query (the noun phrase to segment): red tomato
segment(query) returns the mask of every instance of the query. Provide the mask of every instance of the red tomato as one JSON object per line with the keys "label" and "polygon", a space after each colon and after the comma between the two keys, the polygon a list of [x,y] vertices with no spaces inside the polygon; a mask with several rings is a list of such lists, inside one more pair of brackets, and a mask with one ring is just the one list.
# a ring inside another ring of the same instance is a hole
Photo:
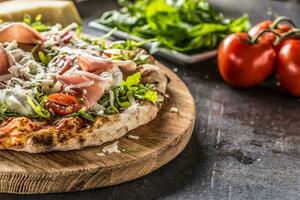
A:
{"label": "red tomato", "polygon": [[[248,32],[251,37],[254,37],[262,31],[265,30],[270,29],[271,26],[273,22],[274,21],[268,20],[261,22],[256,25],[249,30],[249,32]],[[269,33],[265,33],[265,34],[261,36],[261,40],[263,40],[269,42],[271,45],[276,40],[276,36],[272,33],[271,32]],[[281,34],[289,31],[290,29],[291,31],[291,26],[284,24],[280,24],[278,28],[278,29],[275,30],[275,32]]]}
{"label": "red tomato", "polygon": [[277,63],[278,77],[282,87],[290,94],[296,96],[300,96],[300,59],[299,55],[300,49],[300,41],[296,39],[286,39],[281,45],[281,47],[279,51]]}
{"label": "red tomato", "polygon": [[58,115],[67,115],[76,112],[80,110],[81,106],[78,100],[73,96],[61,93],[55,93],[50,95],[49,95],[45,103],[45,107],[49,110]]}
{"label": "red tomato", "polygon": [[49,68],[51,68],[55,71],[58,71],[59,75],[61,75],[65,73],[67,71],[72,67],[74,63],[72,59],[67,55],[58,55],[54,59],[53,58],[49,64]]}
{"label": "red tomato", "polygon": [[219,71],[224,80],[229,84],[233,86],[240,87],[249,87],[257,85],[264,81],[268,76],[272,74],[274,67],[276,54],[274,49],[272,45],[266,42],[261,41],[256,44],[249,44],[249,37],[247,33],[237,33],[229,36],[222,42],[219,48],[218,53],[218,59]]}

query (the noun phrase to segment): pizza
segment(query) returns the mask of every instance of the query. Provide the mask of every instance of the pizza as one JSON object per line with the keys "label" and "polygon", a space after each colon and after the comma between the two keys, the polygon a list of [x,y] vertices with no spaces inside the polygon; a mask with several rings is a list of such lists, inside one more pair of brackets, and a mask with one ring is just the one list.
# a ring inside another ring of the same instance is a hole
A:
{"label": "pizza", "polygon": [[130,40],[113,42],[106,40],[109,35],[98,38],[91,37],[80,32],[81,28],[75,23],[63,28],[60,24],[52,26],[41,23],[40,16],[33,20],[27,15],[22,22],[13,22],[0,24],[0,149],[7,149],[32,153],[41,153],[53,151],[63,151],[81,149],[88,146],[95,146],[118,139],[130,131],[149,122],[155,118],[163,104],[168,82],[168,78],[155,63],[154,59],[144,50],[138,47],[142,44]]}

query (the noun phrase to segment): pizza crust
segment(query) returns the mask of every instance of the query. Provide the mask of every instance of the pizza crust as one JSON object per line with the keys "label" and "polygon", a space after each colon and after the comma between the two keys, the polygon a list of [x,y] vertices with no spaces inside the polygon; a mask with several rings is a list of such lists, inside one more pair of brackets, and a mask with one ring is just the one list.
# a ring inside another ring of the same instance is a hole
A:
{"label": "pizza crust", "polygon": [[[138,68],[142,75],[142,83],[154,83],[159,94],[159,100],[155,105],[149,102],[143,101],[138,104],[133,105],[121,113],[102,117],[97,117],[94,123],[88,127],[82,128],[84,122],[79,118],[67,118],[63,119],[56,125],[45,126],[43,122],[36,123],[25,117],[14,118],[9,121],[5,122],[0,125],[0,149],[9,149],[19,151],[23,151],[31,153],[43,153],[53,151],[64,151],[80,149],[89,146],[97,146],[107,142],[115,140],[120,138],[130,131],[149,122],[155,118],[162,105],[168,82],[168,79],[158,66],[146,64],[148,65],[143,65]],[[2,131],[7,130],[8,132]]]}

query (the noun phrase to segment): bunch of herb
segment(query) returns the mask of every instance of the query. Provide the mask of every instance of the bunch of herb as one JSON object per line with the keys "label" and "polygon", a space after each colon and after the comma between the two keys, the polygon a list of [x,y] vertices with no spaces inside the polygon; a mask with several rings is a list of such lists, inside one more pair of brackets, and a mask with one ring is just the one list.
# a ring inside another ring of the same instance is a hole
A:
{"label": "bunch of herb", "polygon": [[99,20],[99,23],[112,27],[116,27],[120,30],[127,32],[145,39],[155,39],[160,47],[164,47],[181,52],[191,54],[216,48],[224,37],[229,34],[248,30],[250,27],[249,19],[246,15],[236,19],[229,19],[224,17],[221,13],[217,11],[205,0],[136,0],[132,1],[126,0],[119,0],[119,4],[123,7],[119,10],[106,11]]}

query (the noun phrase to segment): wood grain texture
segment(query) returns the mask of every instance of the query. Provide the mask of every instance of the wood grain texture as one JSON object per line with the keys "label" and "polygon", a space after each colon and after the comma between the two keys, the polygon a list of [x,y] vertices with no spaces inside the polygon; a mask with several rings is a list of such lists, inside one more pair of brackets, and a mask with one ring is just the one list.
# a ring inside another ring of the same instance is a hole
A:
{"label": "wood grain texture", "polygon": [[[98,155],[107,144],[97,147],[90,147],[79,151],[55,152],[44,154],[30,154],[21,152],[7,151],[0,151],[0,192],[5,193],[20,193],[24,194],[37,193],[45,193],[79,191],[91,189],[113,185],[126,182],[143,176],[162,166],[177,156],[184,148],[187,144],[191,136],[195,120],[195,104],[193,98],[184,83],[169,69],[159,64],[164,71],[171,79],[167,92],[170,96],[166,103],[155,120],[144,126],[138,128],[130,132],[129,135],[139,136],[138,140],[125,137],[119,139],[119,149],[123,150],[123,153],[114,153],[109,155],[103,156]],[[179,109],[179,113],[174,113],[169,111],[173,106]]]}

